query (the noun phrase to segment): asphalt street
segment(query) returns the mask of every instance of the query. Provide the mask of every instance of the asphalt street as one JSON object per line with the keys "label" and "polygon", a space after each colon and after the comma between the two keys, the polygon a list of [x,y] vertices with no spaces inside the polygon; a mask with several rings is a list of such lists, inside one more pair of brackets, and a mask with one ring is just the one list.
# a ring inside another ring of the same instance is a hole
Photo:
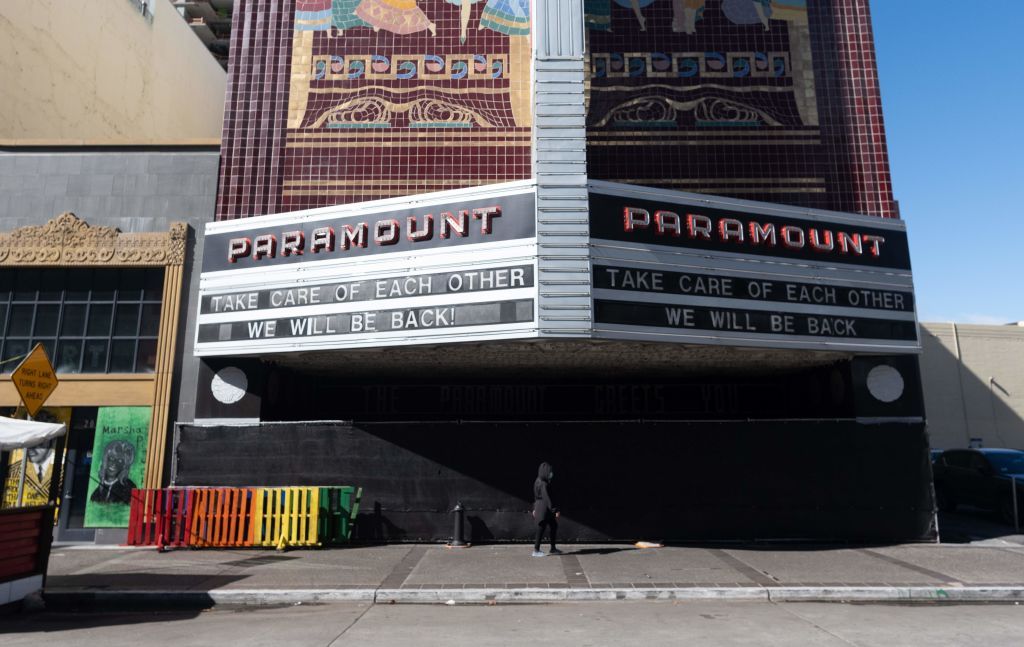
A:
{"label": "asphalt street", "polygon": [[940,646],[951,645],[1019,646],[1024,640],[1024,605],[876,605],[702,601],[698,602],[570,603],[543,605],[389,605],[347,604],[277,608],[223,608],[202,612],[120,613],[42,613],[0,618],[0,643],[7,647],[38,644],[128,646],[159,644],[183,647],[190,645],[317,646],[340,645],[479,647],[513,645],[633,646],[672,645],[843,646]]}

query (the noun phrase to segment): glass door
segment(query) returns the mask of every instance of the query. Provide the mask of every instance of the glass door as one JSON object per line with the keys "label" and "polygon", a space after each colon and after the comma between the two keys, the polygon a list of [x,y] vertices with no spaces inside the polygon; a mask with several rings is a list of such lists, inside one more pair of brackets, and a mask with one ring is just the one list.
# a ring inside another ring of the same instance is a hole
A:
{"label": "glass door", "polygon": [[74,407],[70,425],[57,530],[55,540],[61,542],[93,542],[95,537],[95,529],[85,528],[84,523],[95,430],[97,408],[93,407]]}

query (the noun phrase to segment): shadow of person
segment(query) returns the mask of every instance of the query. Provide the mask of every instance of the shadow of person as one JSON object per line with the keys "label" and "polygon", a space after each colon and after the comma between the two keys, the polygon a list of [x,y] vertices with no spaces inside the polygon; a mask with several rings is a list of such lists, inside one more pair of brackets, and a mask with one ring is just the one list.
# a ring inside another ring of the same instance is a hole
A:
{"label": "shadow of person", "polygon": [[592,548],[587,548],[583,549],[566,551],[566,554],[575,555],[606,555],[624,551],[630,551],[639,550],[634,547],[630,546],[613,547]]}
{"label": "shadow of person", "polygon": [[372,513],[360,513],[357,518],[353,530],[353,538],[360,541],[372,541],[383,542],[404,540],[407,536],[406,531],[395,524],[385,516],[380,501],[374,503]]}

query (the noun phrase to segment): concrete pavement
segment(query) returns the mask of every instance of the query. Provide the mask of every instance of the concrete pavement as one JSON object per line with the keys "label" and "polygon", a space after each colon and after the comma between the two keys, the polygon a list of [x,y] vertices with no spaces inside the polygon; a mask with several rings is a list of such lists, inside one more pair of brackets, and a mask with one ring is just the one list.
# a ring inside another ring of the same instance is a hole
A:
{"label": "concrete pavement", "polygon": [[544,605],[485,605],[455,606],[377,605],[363,603],[277,608],[243,608],[153,613],[41,613],[0,619],[0,641],[7,647],[63,644],[137,647],[141,644],[191,645],[314,646],[356,645],[438,647],[484,647],[512,645],[559,645],[641,647],[652,645],[756,645],[760,647],[836,647],[854,645],[865,647],[980,645],[995,647],[1020,645],[1024,630],[1024,605],[862,605],[844,604],[698,601],[682,602],[567,603]]}
{"label": "concrete pavement", "polygon": [[153,549],[56,547],[51,555],[46,594],[52,604],[150,603],[202,607],[229,603],[255,605],[351,601],[376,602],[448,602],[683,599],[784,600],[853,600],[876,601],[937,600],[990,601],[1024,600],[1024,545],[1007,540],[998,545],[964,545],[920,544],[868,547],[748,546],[676,546],[641,550],[629,545],[565,546],[566,555],[533,558],[525,545],[488,545],[453,551],[441,545],[354,546],[340,549],[276,551],[258,550],[176,550],[160,554]]}

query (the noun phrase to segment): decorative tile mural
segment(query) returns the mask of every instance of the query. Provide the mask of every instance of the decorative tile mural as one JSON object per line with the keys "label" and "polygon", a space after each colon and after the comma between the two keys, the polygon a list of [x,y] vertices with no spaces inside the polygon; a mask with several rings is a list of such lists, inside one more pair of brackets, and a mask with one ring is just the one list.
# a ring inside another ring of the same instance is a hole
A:
{"label": "decorative tile mural", "polygon": [[869,17],[865,0],[584,0],[588,43],[588,171],[592,178],[744,198],[890,216],[895,215],[886,160],[879,105],[874,113],[864,109],[877,95]]}
{"label": "decorative tile mural", "polygon": [[[531,177],[531,10],[541,0],[277,0],[237,0],[234,16],[216,219],[236,218],[523,179]],[[588,172],[591,178],[890,217],[899,215],[892,194],[867,0],[584,0],[586,37]]]}
{"label": "decorative tile mural", "polygon": [[[239,48],[232,44],[228,117],[225,124],[221,197],[218,204],[218,220],[472,186],[527,178],[531,175],[530,32],[529,0],[242,0]],[[266,92],[287,95],[277,103],[254,109],[247,98],[266,103]],[[277,122],[269,132],[261,128],[263,109]],[[264,37],[246,42],[245,21]],[[275,66],[286,56],[286,83],[281,83]],[[247,181],[263,194],[258,201],[244,194]]]}

